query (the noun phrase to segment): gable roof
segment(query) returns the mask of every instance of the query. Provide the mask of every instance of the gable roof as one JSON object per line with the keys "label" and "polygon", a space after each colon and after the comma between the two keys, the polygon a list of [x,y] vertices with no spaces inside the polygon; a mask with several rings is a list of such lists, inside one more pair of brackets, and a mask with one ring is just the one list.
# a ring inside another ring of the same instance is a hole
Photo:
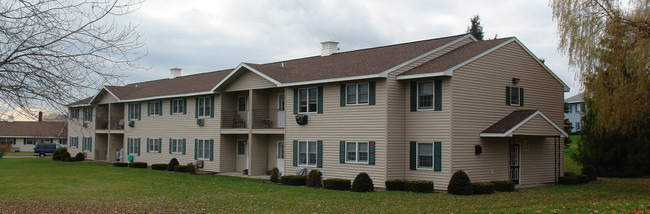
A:
{"label": "gable roof", "polygon": [[23,137],[29,137],[52,138],[65,138],[67,135],[67,129],[66,122],[47,122],[25,121],[16,121],[12,122],[4,121],[0,121],[0,137],[10,137],[14,138]]}
{"label": "gable roof", "polygon": [[513,132],[530,120],[536,116],[539,115],[558,131],[564,137],[568,137],[567,133],[554,123],[544,114],[538,110],[515,110],[480,133],[480,137],[511,137]]}
{"label": "gable roof", "polygon": [[582,103],[584,102],[583,97],[583,93],[578,93],[580,94],[575,95],[564,100],[565,103]]}
{"label": "gable roof", "polygon": [[70,107],[73,107],[86,106],[90,105],[90,101],[96,96],[92,96],[90,97],[89,97],[73,102],[67,105]]}

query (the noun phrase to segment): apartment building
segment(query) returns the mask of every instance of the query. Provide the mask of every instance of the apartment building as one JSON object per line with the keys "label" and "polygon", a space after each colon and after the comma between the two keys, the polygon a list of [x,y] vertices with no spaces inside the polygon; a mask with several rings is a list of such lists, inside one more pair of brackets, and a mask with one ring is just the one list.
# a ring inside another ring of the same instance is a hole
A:
{"label": "apartment building", "polygon": [[[283,174],[295,174],[297,168],[320,169],[325,178],[354,178],[359,172],[367,172],[379,188],[389,179],[430,180],[435,182],[435,189],[445,189],[453,171],[465,170],[473,181],[514,180],[522,187],[555,182],[563,169],[561,138],[566,136],[559,124],[563,124],[563,93],[570,89],[515,37],[480,41],[468,34],[351,51],[339,52],[338,43],[333,41],[323,42],[321,55],[263,64],[243,63],[232,69],[183,76],[179,68],[171,69],[169,78],[120,86],[105,86],[95,96],[70,104],[71,117],[68,132],[71,152],[85,152],[87,160],[126,161],[128,156],[149,163],[166,163],[173,157],[183,163],[202,161],[204,170],[219,172],[241,172],[246,169],[250,175],[259,175],[277,166]],[[121,159],[118,151],[123,151]]]}

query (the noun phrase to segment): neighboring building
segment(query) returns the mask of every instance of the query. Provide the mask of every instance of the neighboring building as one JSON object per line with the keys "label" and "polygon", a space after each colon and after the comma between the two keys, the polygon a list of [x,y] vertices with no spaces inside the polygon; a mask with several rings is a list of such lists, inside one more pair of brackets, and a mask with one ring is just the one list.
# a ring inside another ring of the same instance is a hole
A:
{"label": "neighboring building", "polygon": [[575,95],[564,100],[564,102],[566,106],[566,110],[568,110],[564,113],[564,117],[569,120],[573,127],[571,131],[572,132],[578,131],[582,128],[584,123],[582,122],[581,118],[585,109],[585,104],[583,100],[583,93],[578,93],[580,94]]}
{"label": "neighboring building", "polygon": [[66,144],[67,132],[67,127],[66,122],[52,122],[42,121],[42,115],[38,121],[15,121],[10,117],[8,121],[0,121],[0,145],[5,145],[9,146],[11,150],[32,152],[36,143],[57,143]]}
{"label": "neighboring building", "polygon": [[[89,160],[127,161],[127,156],[148,163],[167,163],[173,157],[184,163],[203,161],[203,170],[219,172],[241,172],[246,169],[252,175],[261,175],[267,170],[277,166],[283,174],[295,174],[298,167],[322,170],[324,178],[340,178],[353,179],[360,172],[368,173],[376,185],[382,187],[387,179],[429,180],[435,182],[435,189],[445,190],[454,171],[465,170],[473,181],[512,180],[524,186],[554,183],[563,170],[561,138],[567,136],[558,124],[563,124],[563,93],[570,89],[514,37],[480,41],[468,34],[338,53],[337,41],[322,42],[322,55],[265,64],[242,63],[233,69],[183,76],[178,68],[172,68],[170,78],[119,86],[106,86],[92,97],[70,104],[69,139],[71,153],[85,152]],[[124,154],[120,160],[119,150]]]}

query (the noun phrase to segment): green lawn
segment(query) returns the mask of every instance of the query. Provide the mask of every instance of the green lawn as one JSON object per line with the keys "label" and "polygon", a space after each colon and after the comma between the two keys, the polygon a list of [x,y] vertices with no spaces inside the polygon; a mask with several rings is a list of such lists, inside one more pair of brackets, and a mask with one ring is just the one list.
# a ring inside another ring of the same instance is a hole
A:
{"label": "green lawn", "polygon": [[527,189],[516,192],[474,196],[456,196],[442,193],[424,194],[404,192],[388,192],[358,193],[267,184],[260,180],[214,175],[193,175],[143,169],[116,168],[102,162],[57,162],[46,159],[20,158],[16,159],[0,159],[0,213],[91,213],[118,213],[145,212],[198,213],[207,212],[230,213],[352,213],[368,213],[471,212],[521,213],[562,211],[568,213],[597,211],[601,212],[647,210],[650,205],[650,178],[634,179],[603,178],[603,183],[577,186],[561,186]]}
{"label": "green lawn", "polygon": [[10,156],[32,156],[34,152],[8,152],[3,155]]}
{"label": "green lawn", "polygon": [[564,161],[565,171],[568,172],[572,172],[577,174],[581,174],[581,169],[582,167],[575,161],[571,158],[572,155],[578,153],[577,146],[578,148],[578,143],[580,140],[580,136],[578,135],[572,135],[574,136],[570,136],[571,142],[571,143],[568,148],[564,150],[564,157],[565,157]]}

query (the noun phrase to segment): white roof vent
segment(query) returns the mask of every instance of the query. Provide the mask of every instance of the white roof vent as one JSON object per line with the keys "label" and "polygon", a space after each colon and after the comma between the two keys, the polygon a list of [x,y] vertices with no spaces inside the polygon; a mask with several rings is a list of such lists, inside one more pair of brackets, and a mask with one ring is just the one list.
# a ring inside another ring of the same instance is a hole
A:
{"label": "white roof vent", "polygon": [[328,41],[321,42],[322,46],[321,55],[322,57],[331,55],[338,52],[339,50],[338,46],[339,42],[338,42],[330,40]]}
{"label": "white roof vent", "polygon": [[14,122],[14,116],[12,115],[10,116],[8,116],[8,122]]}
{"label": "white roof vent", "polygon": [[177,67],[175,67],[170,69],[170,79],[173,79],[182,75],[181,72],[182,69]]}

